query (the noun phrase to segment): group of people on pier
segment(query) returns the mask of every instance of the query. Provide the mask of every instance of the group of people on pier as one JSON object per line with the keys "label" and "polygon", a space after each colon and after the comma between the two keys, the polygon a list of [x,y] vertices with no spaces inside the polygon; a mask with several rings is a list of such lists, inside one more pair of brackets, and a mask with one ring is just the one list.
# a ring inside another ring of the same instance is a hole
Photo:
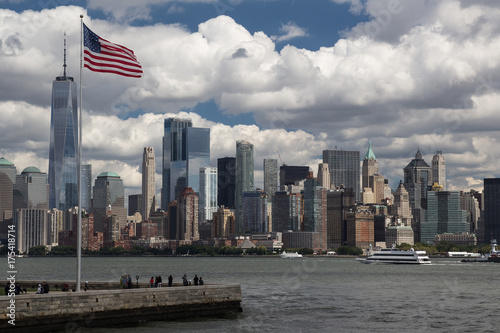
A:
{"label": "group of people on pier", "polygon": [[193,283],[195,286],[200,285],[204,285],[204,282],[202,277],[198,277],[195,273],[195,275],[192,282],[191,281],[191,280],[187,278],[186,274],[184,274],[182,278],[183,282],[183,286],[188,286],[192,284]]}

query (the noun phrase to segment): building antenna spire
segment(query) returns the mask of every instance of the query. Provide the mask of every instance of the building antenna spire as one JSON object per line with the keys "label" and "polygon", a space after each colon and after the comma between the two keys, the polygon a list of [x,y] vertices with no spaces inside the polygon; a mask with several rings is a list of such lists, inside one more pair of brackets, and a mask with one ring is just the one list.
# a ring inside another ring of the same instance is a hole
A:
{"label": "building antenna spire", "polygon": [[66,66],[67,68],[66,61],[66,32],[64,32],[64,54],[63,71],[63,76],[65,80],[67,76],[66,73]]}

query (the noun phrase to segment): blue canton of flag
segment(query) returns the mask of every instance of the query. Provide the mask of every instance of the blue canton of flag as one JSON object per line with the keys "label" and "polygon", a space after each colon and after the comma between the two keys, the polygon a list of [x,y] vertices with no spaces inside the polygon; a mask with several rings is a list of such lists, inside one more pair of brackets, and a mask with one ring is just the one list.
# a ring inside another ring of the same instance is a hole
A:
{"label": "blue canton of flag", "polygon": [[84,44],[84,67],[96,72],[111,73],[129,77],[142,77],[143,74],[142,67],[135,56],[133,51],[123,46],[112,43],[100,37],[89,29],[85,24],[83,24]]}

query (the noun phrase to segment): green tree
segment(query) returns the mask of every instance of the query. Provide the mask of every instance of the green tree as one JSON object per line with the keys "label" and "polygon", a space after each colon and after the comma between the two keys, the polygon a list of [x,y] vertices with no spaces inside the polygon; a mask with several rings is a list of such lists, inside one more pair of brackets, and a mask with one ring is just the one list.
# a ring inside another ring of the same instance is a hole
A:
{"label": "green tree", "polygon": [[47,247],[43,245],[38,245],[40,246],[31,247],[28,251],[29,255],[32,256],[42,256],[47,254]]}

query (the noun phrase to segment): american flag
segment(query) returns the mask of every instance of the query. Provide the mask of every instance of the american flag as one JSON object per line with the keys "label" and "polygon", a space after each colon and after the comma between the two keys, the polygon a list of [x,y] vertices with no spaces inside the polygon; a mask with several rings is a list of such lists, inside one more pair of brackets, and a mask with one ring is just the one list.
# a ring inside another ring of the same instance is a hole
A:
{"label": "american flag", "polygon": [[100,37],[89,29],[85,24],[83,24],[84,40],[84,67],[96,72],[111,73],[129,77],[142,77],[143,73],[142,68],[133,51],[125,47],[108,41]]}

